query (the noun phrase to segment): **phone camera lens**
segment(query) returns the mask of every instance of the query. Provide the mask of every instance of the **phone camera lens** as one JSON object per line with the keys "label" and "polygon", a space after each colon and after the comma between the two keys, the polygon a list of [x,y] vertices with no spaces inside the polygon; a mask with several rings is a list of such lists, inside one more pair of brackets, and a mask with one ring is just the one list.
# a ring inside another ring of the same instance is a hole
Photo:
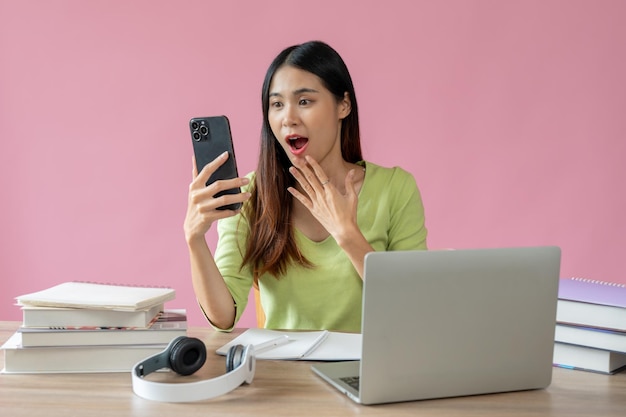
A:
{"label": "phone camera lens", "polygon": [[208,133],[208,129],[205,125],[201,126],[199,130],[200,130],[200,133],[204,136],[206,136]]}
{"label": "phone camera lens", "polygon": [[197,130],[199,126],[199,124],[198,123],[194,121],[191,125],[192,129]]}
{"label": "phone camera lens", "polygon": [[193,134],[193,139],[196,141],[200,141],[201,137],[200,133],[199,133],[196,131],[194,131]]}

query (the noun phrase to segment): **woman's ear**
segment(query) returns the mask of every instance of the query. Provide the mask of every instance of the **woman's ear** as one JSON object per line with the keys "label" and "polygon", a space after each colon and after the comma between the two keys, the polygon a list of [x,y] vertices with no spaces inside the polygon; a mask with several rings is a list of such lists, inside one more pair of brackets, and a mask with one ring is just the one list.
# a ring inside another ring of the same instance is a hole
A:
{"label": "woman's ear", "polygon": [[350,114],[351,110],[351,103],[350,96],[348,92],[345,92],[344,95],[343,99],[338,103],[339,117],[342,121],[344,119]]}

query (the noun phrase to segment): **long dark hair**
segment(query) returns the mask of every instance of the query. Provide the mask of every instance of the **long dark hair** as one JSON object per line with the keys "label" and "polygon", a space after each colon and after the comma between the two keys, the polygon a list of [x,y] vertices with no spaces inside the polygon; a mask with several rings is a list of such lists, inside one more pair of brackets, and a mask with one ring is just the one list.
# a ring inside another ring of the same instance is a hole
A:
{"label": "long dark hair", "polygon": [[341,129],[341,150],[343,159],[351,163],[362,161],[357,102],[352,80],[346,65],[340,55],[328,45],[319,41],[312,41],[284,49],[273,61],[268,69],[263,83],[262,94],[263,124],[261,134],[261,145],[258,164],[251,190],[251,199],[244,205],[243,214],[249,222],[250,233],[243,260],[244,265],[248,264],[254,272],[255,279],[267,272],[278,278],[284,273],[291,262],[309,267],[313,266],[302,254],[297,246],[290,220],[293,199],[287,190],[288,186],[295,186],[295,180],[288,170],[291,165],[290,160],[278,142],[271,129],[268,118],[269,106],[269,91],[272,80],[277,70],[284,66],[291,66],[311,73],[319,77],[323,84],[340,102],[347,92],[351,103],[351,110],[348,116],[343,119]]}

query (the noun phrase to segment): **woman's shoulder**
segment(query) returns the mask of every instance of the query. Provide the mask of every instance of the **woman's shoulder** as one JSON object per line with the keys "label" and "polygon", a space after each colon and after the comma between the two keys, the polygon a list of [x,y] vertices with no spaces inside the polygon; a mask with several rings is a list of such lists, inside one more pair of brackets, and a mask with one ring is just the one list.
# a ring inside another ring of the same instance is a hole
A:
{"label": "woman's shoulder", "polygon": [[391,185],[398,183],[415,182],[413,175],[403,168],[398,166],[386,167],[367,161],[362,161],[357,163],[365,168],[366,176],[366,180],[377,183],[383,183]]}

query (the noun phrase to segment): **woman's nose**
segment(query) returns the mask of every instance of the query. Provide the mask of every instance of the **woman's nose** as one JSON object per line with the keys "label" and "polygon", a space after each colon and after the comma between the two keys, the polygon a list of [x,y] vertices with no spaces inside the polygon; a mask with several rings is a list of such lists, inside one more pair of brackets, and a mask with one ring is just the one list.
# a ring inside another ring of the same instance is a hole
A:
{"label": "woman's nose", "polygon": [[299,120],[298,118],[297,111],[294,107],[295,106],[287,105],[283,114],[283,125],[286,126],[290,126],[297,125]]}

